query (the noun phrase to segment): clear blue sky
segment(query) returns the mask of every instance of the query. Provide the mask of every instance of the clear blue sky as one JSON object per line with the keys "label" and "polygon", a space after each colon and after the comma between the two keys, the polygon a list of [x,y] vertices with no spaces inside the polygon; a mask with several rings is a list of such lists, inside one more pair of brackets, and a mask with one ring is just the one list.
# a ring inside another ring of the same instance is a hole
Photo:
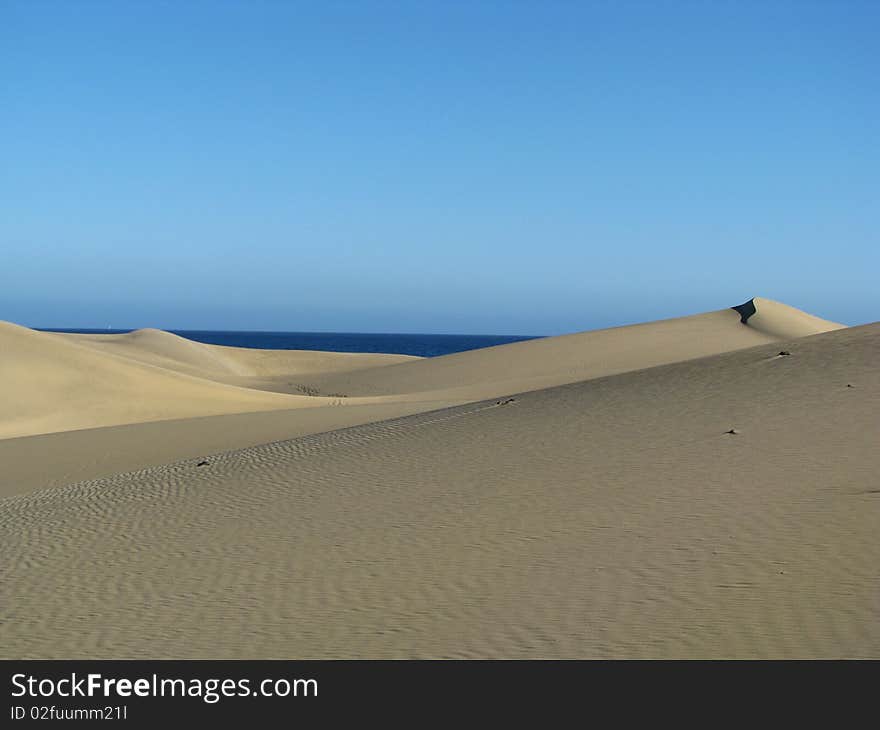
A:
{"label": "clear blue sky", "polygon": [[222,2],[0,0],[0,318],[34,326],[81,326],[549,334],[706,311],[762,294],[850,324],[880,319],[880,203],[878,135],[880,128],[880,2],[744,2],[464,2]]}

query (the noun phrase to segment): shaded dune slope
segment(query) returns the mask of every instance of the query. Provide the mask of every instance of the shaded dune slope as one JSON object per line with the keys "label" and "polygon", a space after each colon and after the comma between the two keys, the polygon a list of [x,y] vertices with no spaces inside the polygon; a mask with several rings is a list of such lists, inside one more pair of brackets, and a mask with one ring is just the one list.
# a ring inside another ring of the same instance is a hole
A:
{"label": "shaded dune slope", "polygon": [[214,453],[339,429],[444,407],[451,404],[442,401],[430,402],[409,400],[334,407],[302,408],[227,414],[135,423],[90,429],[79,429],[13,438],[0,439],[0,498],[44,488],[136,470],[189,458],[199,461]]}

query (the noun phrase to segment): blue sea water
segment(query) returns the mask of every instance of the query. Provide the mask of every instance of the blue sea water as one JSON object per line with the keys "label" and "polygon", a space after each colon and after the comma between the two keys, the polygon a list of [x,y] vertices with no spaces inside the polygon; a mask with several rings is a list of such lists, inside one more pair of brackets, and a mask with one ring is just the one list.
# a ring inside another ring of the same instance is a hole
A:
{"label": "blue sea water", "polygon": [[[535,338],[530,336],[426,334],[299,332],[210,331],[194,330],[169,330],[175,334],[198,342],[219,345],[263,349],[288,350],[315,350],[347,352],[405,354],[426,357],[432,357]],[[68,329],[40,328],[45,331],[92,334],[117,334],[132,331],[124,329]]]}

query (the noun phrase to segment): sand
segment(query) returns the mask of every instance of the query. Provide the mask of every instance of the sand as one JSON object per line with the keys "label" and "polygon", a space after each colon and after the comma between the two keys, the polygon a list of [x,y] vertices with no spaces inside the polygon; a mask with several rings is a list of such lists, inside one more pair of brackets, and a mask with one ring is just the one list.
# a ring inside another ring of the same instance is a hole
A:
{"label": "sand", "polygon": [[[257,411],[317,407],[338,404],[339,395],[320,396],[299,385],[298,378],[318,368],[327,373],[379,363],[396,363],[409,360],[407,356],[300,352],[272,352],[205,345],[157,330],[143,330],[123,335],[76,335],[39,332],[7,323],[0,323],[0,342],[4,351],[0,364],[0,396],[4,405],[0,417],[0,439],[20,436],[149,421]],[[284,372],[283,386],[270,393],[263,386],[280,372]]]}
{"label": "sand", "polygon": [[[0,413],[5,430],[20,437],[0,440],[5,499],[0,500],[0,569],[5,619],[0,625],[0,655],[7,657],[399,658],[410,657],[879,657],[880,497],[878,442],[880,324],[844,328],[768,300],[758,299],[746,323],[732,308],[675,320],[525,342],[427,360],[389,356],[339,357],[329,354],[251,355],[173,340],[165,333],[149,332],[113,342],[3,328],[4,373],[18,377],[17,410]],[[96,409],[87,391],[61,397],[76,379],[47,376],[72,364],[113,376],[118,395],[133,383],[140,402]],[[234,378],[295,383],[314,395],[261,391]],[[40,393],[25,391],[27,363],[37,363],[51,384]],[[35,435],[35,430],[79,423],[68,431]],[[198,413],[211,389],[215,411]]]}
{"label": "sand", "polygon": [[744,327],[739,312],[729,309],[688,317],[516,343],[428,359],[407,356],[296,351],[270,351],[207,345],[157,330],[142,330],[120,335],[85,335],[39,332],[8,323],[0,323],[0,399],[0,439],[154,421],[262,411],[373,405],[417,401],[436,407],[584,380],[836,329],[842,326],[769,300],[755,299],[761,306]]}

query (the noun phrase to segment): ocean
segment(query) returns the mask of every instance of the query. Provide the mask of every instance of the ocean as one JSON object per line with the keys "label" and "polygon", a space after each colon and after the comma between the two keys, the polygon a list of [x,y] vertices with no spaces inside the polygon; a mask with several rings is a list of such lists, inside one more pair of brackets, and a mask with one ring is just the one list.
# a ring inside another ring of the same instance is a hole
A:
{"label": "ocean", "polygon": [[[533,336],[426,334],[299,332],[212,331],[208,330],[168,330],[175,334],[199,342],[218,345],[263,349],[288,350],[315,350],[345,352],[389,353],[431,357],[537,338]],[[95,329],[39,328],[43,331],[91,334],[118,334],[133,331],[126,329]]]}

